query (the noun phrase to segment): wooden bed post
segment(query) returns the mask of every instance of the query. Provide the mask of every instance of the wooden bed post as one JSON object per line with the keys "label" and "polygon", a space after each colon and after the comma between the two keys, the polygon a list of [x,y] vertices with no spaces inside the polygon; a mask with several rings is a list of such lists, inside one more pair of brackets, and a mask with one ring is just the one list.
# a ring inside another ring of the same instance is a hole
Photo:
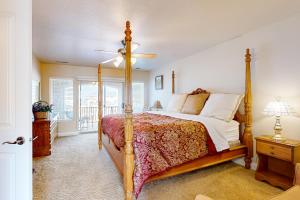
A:
{"label": "wooden bed post", "polygon": [[251,68],[250,70],[251,57],[250,50],[246,49],[245,59],[246,65],[246,74],[245,93],[244,103],[245,117],[245,127],[243,137],[243,143],[248,147],[248,151],[246,156],[245,157],[244,162],[245,160],[245,168],[249,169],[250,167],[253,155],[253,144],[252,125],[252,100],[251,81]]}
{"label": "wooden bed post", "polygon": [[98,144],[100,151],[102,148],[102,123],[101,125],[102,121],[102,98],[103,100],[102,93],[102,77],[101,70],[101,66],[99,63],[98,68]]}
{"label": "wooden bed post", "polygon": [[173,69],[172,72],[172,94],[175,94],[175,73]]}
{"label": "wooden bed post", "polygon": [[124,184],[125,200],[132,200],[133,196],[133,179],[134,165],[133,142],[133,126],[132,117],[133,119],[132,110],[132,79],[131,56],[131,39],[132,41],[130,26],[130,22],[128,21],[126,22],[125,39],[126,50],[125,57],[125,152],[124,175]]}

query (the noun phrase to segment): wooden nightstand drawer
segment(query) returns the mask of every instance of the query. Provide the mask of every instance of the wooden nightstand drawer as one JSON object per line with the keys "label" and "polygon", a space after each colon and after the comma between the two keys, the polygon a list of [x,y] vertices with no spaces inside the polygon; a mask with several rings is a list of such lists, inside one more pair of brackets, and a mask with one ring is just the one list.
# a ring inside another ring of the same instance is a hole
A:
{"label": "wooden nightstand drawer", "polygon": [[292,149],[288,147],[284,146],[280,146],[275,144],[267,143],[268,142],[257,141],[257,152],[268,155],[272,157],[273,157],[284,160],[288,161],[292,161]]}

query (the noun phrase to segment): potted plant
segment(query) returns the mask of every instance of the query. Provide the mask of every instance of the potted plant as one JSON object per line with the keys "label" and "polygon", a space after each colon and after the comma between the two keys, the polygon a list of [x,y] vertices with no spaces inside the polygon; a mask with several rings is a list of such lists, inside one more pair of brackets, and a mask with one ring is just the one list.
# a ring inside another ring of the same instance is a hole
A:
{"label": "potted plant", "polygon": [[35,102],[32,106],[32,111],[34,115],[35,120],[40,119],[48,119],[48,113],[51,112],[52,112],[53,108],[53,104],[49,105],[48,102],[44,101],[37,101],[39,102]]}

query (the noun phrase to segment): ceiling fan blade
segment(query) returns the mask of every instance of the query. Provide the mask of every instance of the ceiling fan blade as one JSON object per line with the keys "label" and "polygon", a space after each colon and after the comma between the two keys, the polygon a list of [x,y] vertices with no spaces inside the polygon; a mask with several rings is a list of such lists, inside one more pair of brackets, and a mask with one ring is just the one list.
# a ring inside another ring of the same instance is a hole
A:
{"label": "ceiling fan blade", "polygon": [[100,50],[96,49],[95,51],[105,53],[113,54],[117,55],[118,53],[119,52],[112,51]]}
{"label": "ceiling fan blade", "polygon": [[111,62],[117,58],[113,58],[102,62],[102,64],[104,64],[110,62]]}
{"label": "ceiling fan blade", "polygon": [[137,54],[132,54],[132,57],[139,58],[154,58],[158,55],[156,54],[149,54],[139,53],[135,53]]}

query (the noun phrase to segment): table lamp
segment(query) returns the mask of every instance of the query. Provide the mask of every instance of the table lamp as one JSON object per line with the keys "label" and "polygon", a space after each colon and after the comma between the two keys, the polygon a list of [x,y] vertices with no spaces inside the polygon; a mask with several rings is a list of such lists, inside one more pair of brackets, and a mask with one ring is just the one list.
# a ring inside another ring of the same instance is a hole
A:
{"label": "table lamp", "polygon": [[274,128],[274,134],[273,139],[276,141],[284,141],[285,139],[282,135],[282,127],[280,121],[280,117],[283,116],[294,115],[295,113],[292,107],[286,102],[280,100],[280,99],[276,99],[278,100],[272,101],[269,103],[268,104],[264,110],[264,114],[270,116],[275,116],[276,118],[276,120]]}
{"label": "table lamp", "polygon": [[158,100],[156,101],[155,101],[153,106],[150,108],[154,110],[158,110],[162,109],[162,106],[159,100]]}

